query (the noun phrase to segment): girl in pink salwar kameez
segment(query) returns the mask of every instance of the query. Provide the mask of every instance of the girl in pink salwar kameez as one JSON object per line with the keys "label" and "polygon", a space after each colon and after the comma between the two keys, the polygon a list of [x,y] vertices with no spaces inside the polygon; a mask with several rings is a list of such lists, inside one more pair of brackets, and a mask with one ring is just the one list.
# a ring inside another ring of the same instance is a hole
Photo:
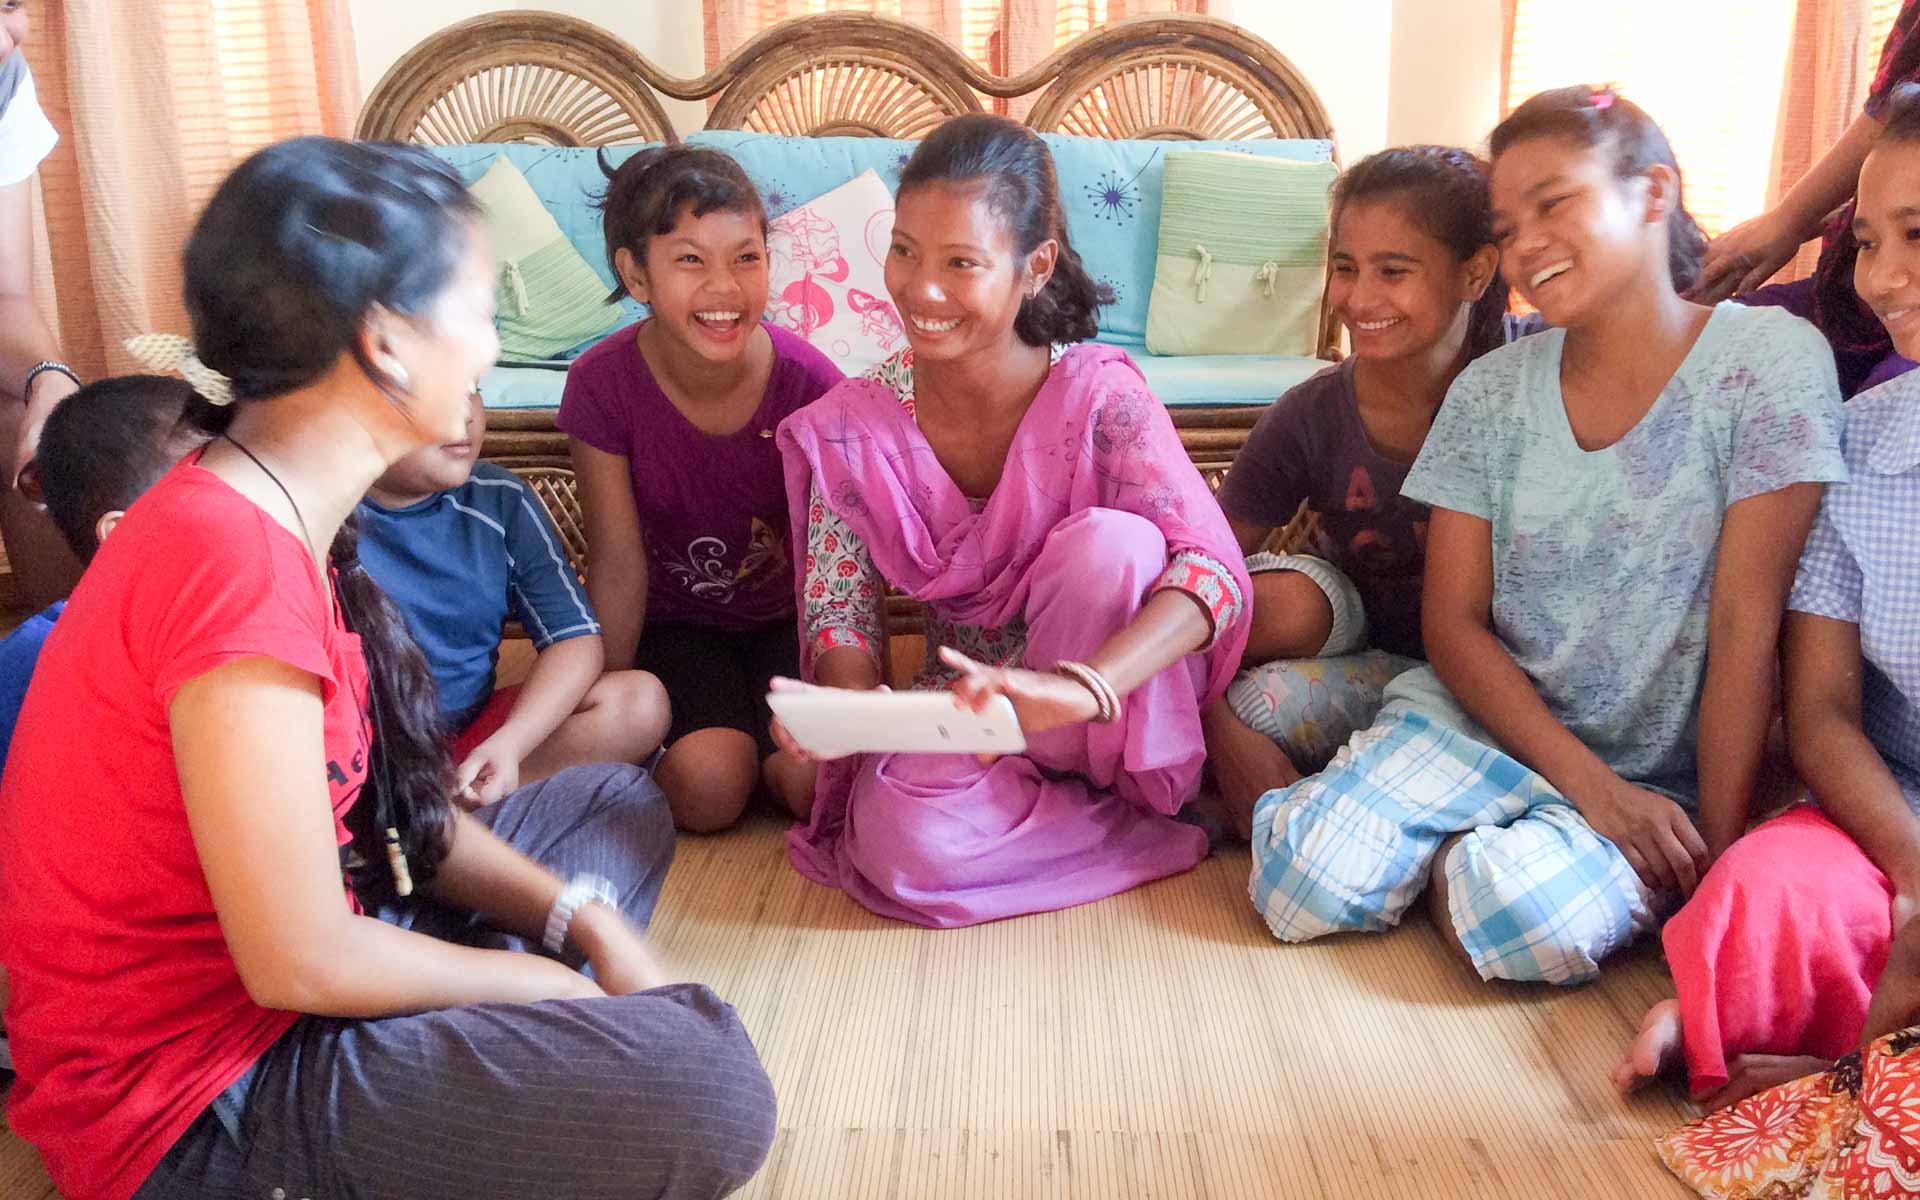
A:
{"label": "girl in pink salwar kameez", "polygon": [[823,764],[810,823],[789,834],[794,867],[885,916],[943,928],[1086,903],[1192,867],[1208,852],[1207,834],[1175,817],[1197,794],[1204,754],[1199,711],[1223,693],[1245,646],[1247,577],[1231,531],[1160,405],[1123,351],[1089,344],[1100,293],[1068,246],[1050,160],[1040,139],[1005,119],[968,116],[949,123],[923,143],[903,173],[886,279],[909,332],[910,348],[865,379],[847,381],[780,426],[796,545],[807,546],[800,600],[805,671],[814,684],[873,689],[885,680],[884,598],[889,585],[926,605],[928,655],[914,687],[952,687],[964,704],[1006,694],[1027,733],[1028,751],[986,763],[970,755],[862,755]]}

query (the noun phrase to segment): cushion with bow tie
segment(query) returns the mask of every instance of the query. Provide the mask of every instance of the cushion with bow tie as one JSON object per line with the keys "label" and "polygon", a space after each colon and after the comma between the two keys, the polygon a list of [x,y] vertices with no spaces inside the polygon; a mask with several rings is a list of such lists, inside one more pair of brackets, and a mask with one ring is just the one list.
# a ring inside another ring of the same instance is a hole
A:
{"label": "cushion with bow tie", "polygon": [[541,362],[610,331],[624,318],[620,308],[607,303],[608,287],[571,243],[520,171],[503,155],[468,189],[482,207],[498,274],[499,289],[497,325],[501,341],[503,362]]}
{"label": "cushion with bow tie", "polygon": [[1168,152],[1154,278],[1147,316],[1146,343],[1152,353],[1166,355],[1313,355],[1318,344],[1327,257],[1329,192],[1338,170],[1331,162],[1297,162],[1229,152]]}

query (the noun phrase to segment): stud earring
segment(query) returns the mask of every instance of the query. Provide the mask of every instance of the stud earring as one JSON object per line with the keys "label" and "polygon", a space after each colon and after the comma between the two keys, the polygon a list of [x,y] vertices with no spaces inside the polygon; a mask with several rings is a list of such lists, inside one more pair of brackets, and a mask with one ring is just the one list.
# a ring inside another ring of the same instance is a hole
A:
{"label": "stud earring", "polygon": [[387,356],[380,365],[383,372],[398,390],[408,391],[410,383],[410,377],[404,366],[395,358]]}

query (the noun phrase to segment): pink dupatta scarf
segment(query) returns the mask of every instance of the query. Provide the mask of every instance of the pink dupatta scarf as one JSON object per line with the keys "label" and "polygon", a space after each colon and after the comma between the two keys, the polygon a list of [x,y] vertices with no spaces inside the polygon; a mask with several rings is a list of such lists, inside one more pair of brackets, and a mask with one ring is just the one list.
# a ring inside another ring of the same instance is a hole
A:
{"label": "pink dupatta scarf", "polygon": [[[1135,513],[1162,530],[1171,552],[1195,548],[1229,567],[1246,601],[1252,593],[1237,544],[1217,502],[1188,456],[1167,413],[1123,350],[1088,342],[1068,349],[1054,366],[1015,433],[1000,482],[977,514],[938,462],[933,450],[891,387],[871,379],[847,380],[785,421],[779,429],[795,546],[806,546],[810,485],[864,542],[879,573],[893,586],[959,623],[997,629],[1023,613],[1032,583],[1030,567],[1049,533],[1070,515],[1096,507]],[[1248,603],[1234,627],[1220,631],[1208,651],[1208,704],[1225,692],[1248,640]],[[811,672],[811,647],[803,644],[803,661]]]}
{"label": "pink dupatta scarf", "polygon": [[[998,485],[980,512],[972,510],[891,388],[873,380],[847,381],[785,421],[780,431],[796,546],[806,546],[812,486],[865,544],[880,575],[951,622],[991,628],[1027,618],[1029,665],[1045,670],[1048,655],[1083,657],[1132,618],[1172,554],[1201,551],[1232,571],[1244,599],[1251,590],[1226,519],[1180,444],[1169,417],[1122,351],[1085,344],[1067,351],[1055,365],[1016,432]],[[1063,727],[1031,736],[1027,753],[981,764],[968,755],[867,755],[826,763],[819,775],[811,821],[789,832],[790,861],[808,878],[843,889],[877,914],[936,927],[958,926],[1089,902],[1192,867],[1208,852],[1205,834],[1172,818],[1196,791],[1204,754],[1199,711],[1223,693],[1239,662],[1249,630],[1245,604],[1204,654],[1186,655],[1130,694],[1119,723]]]}

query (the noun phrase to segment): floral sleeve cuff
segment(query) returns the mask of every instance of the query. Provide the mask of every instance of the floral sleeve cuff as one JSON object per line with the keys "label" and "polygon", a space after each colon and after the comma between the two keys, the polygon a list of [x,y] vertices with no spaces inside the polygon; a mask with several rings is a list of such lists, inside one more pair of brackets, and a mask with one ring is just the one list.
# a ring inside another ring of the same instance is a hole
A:
{"label": "floral sleeve cuff", "polygon": [[1204,651],[1211,648],[1220,630],[1232,628],[1244,607],[1244,598],[1231,571],[1220,561],[1198,550],[1184,549],[1176,552],[1154,588],[1154,592],[1173,590],[1183,592],[1193,597],[1208,615],[1211,625],[1206,642],[1199,648]]}
{"label": "floral sleeve cuff", "polygon": [[857,629],[843,626],[830,626],[816,630],[813,646],[812,658],[816,660],[830,650],[846,647],[858,649],[877,661],[878,656],[871,639]]}
{"label": "floral sleeve cuff", "polygon": [[827,650],[843,646],[857,647],[884,668],[877,648],[883,643],[885,586],[859,536],[825,504],[816,487],[810,493],[808,530],[804,566],[803,606],[809,664]]}

